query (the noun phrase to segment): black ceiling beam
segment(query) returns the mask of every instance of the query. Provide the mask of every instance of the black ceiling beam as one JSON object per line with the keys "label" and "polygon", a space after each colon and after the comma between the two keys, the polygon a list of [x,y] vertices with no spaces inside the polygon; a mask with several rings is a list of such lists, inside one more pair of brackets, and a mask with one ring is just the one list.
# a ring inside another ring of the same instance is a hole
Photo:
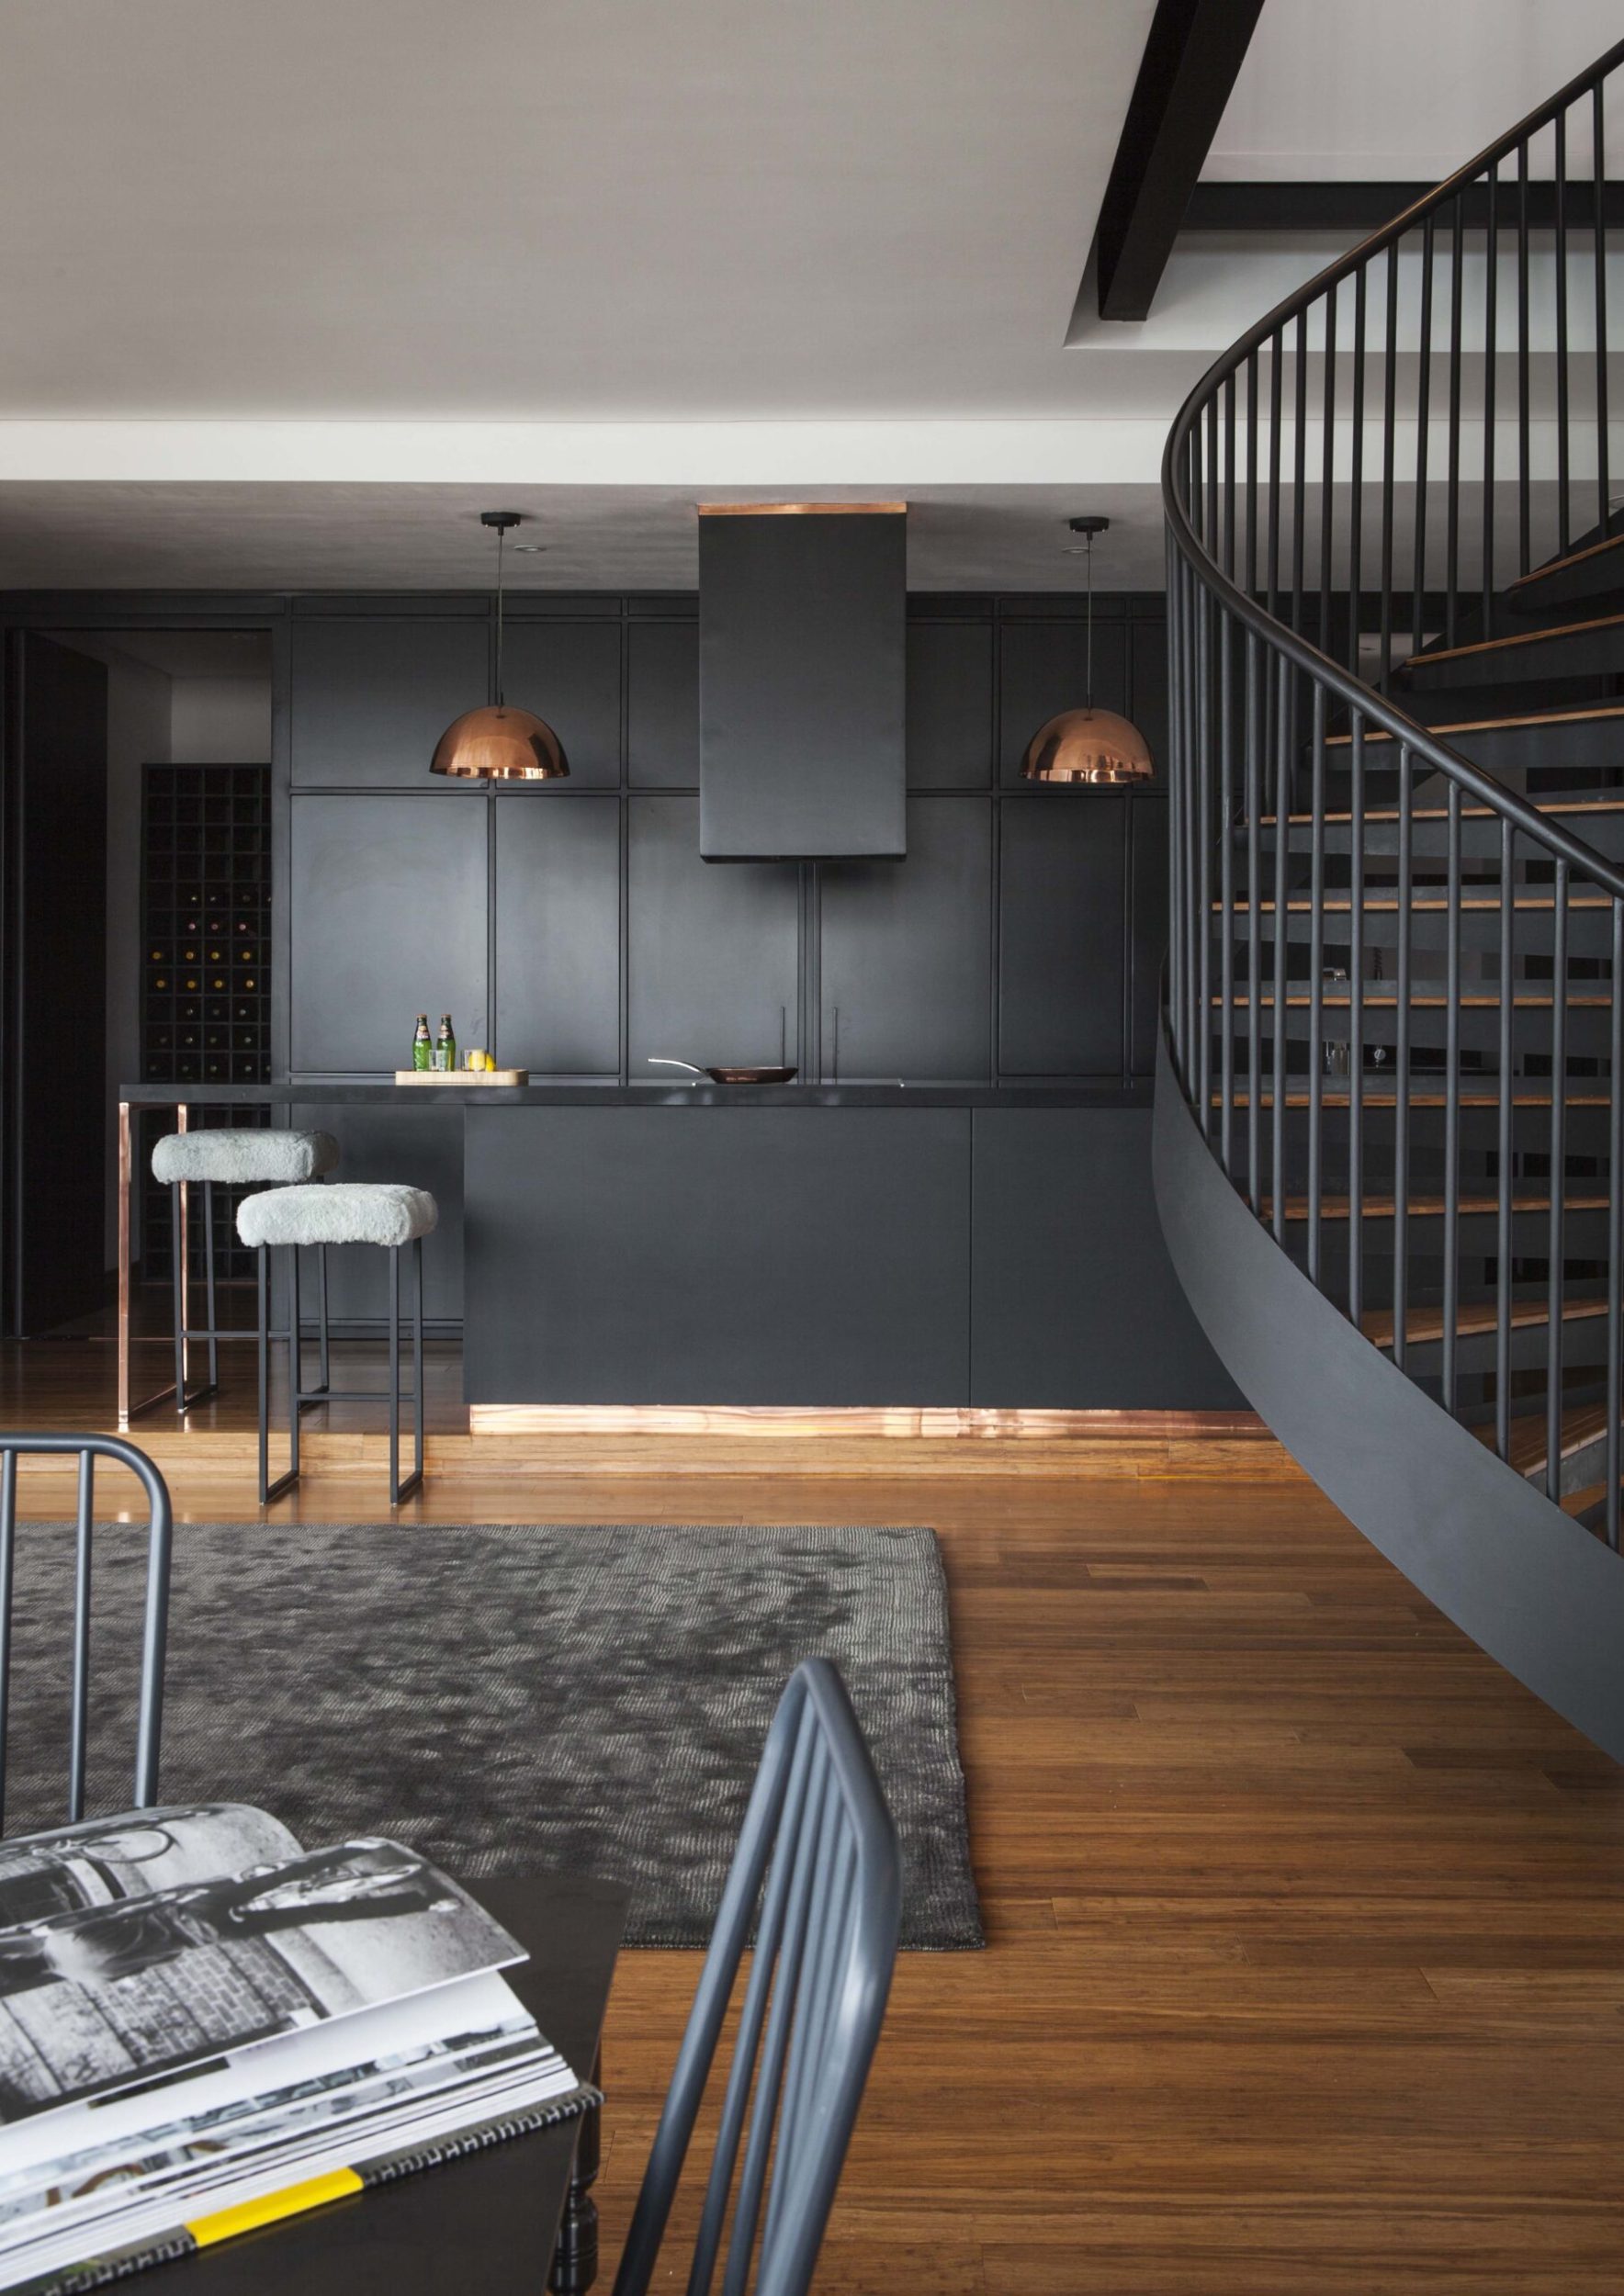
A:
{"label": "black ceiling beam", "polygon": [[[1326,231],[1361,235],[1380,229],[1434,189],[1430,182],[1360,181],[1198,182],[1192,192],[1180,228],[1187,232],[1277,232]],[[1550,181],[1533,181],[1527,187],[1528,224],[1534,230],[1551,230],[1555,220],[1555,186]],[[1592,183],[1570,181],[1566,190],[1565,217],[1570,228],[1587,229],[1593,218],[1595,197]],[[1460,195],[1464,223],[1480,229],[1488,222],[1487,185],[1474,184]],[[1516,229],[1519,214],[1519,186],[1514,179],[1497,185],[1496,217],[1502,230]],[[1624,228],[1624,180],[1613,179],[1603,187],[1603,219],[1608,229]]]}
{"label": "black ceiling beam", "polygon": [[1263,0],[1158,0],[1100,211],[1095,242],[1100,315],[1111,321],[1145,319],[1262,8]]}

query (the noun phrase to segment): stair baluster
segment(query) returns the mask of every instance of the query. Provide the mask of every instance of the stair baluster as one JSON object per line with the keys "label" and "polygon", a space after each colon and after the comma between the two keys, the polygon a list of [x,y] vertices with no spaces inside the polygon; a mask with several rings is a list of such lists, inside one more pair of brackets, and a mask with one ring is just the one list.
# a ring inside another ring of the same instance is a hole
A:
{"label": "stair baluster", "polygon": [[[1624,64],[1623,41],[1481,156],[1259,321],[1202,379],[1175,422],[1163,470],[1168,535],[1171,917],[1167,1017],[1170,1064],[1208,1150],[1255,1220],[1345,1318],[1512,1475],[1618,1549],[1624,1457],[1624,517],[1611,504],[1608,261],[1606,91]],[[1536,366],[1554,380],[1553,478],[1532,419]],[[1551,194],[1531,225],[1531,184]]]}

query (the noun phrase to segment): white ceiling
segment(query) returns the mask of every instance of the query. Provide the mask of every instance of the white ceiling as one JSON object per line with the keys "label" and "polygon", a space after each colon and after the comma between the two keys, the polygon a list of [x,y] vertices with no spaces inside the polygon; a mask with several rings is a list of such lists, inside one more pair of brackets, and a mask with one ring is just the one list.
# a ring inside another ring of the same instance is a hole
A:
{"label": "white ceiling", "polygon": [[[1167,422],[1211,357],[1336,250],[1324,239],[1184,240],[1149,323],[1107,328],[1072,306],[1154,0],[0,0],[0,586],[439,588],[488,578],[477,510],[507,502],[539,515],[550,548],[516,576],[548,588],[689,586],[694,579],[696,499],[907,495],[916,588],[1066,588],[1081,568],[1060,555],[1067,514],[1101,508],[1116,520],[1100,576],[1111,587],[1160,584],[1157,470]],[[1439,175],[1597,52],[1619,28],[1613,0],[1269,0],[1207,173],[1236,176]]]}
{"label": "white ceiling", "polygon": [[1072,412],[1077,378],[1062,347],[1072,298],[1152,13],[1153,0],[6,0],[0,96],[0,415],[730,421]]}
{"label": "white ceiling", "polygon": [[1204,180],[1441,180],[1494,141],[1624,35],[1618,0],[1267,0],[1202,173]]}

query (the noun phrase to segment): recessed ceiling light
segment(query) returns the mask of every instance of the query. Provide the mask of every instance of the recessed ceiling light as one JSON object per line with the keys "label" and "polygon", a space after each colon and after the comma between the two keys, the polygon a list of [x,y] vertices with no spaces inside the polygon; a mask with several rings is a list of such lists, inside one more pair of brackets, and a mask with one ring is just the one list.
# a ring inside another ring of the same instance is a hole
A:
{"label": "recessed ceiling light", "polygon": [[541,555],[547,551],[547,546],[531,543],[529,544],[514,544],[513,547],[515,555]]}

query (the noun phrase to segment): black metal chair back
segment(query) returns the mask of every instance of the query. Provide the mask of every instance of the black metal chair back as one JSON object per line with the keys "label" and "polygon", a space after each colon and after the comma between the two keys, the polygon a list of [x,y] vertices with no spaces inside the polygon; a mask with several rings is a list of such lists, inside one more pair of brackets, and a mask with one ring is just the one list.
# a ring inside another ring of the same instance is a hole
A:
{"label": "black metal chair back", "polygon": [[843,1682],[829,1660],[806,1660],[790,1680],[772,1727],[616,2279],[615,2296],[641,2296],[649,2287],[722,2026],[759,1903],[756,1940],[688,2281],[689,2296],[708,2296],[726,2236],[723,2296],[800,2296],[809,2286],[883,2019],[898,1941],[901,1865],[895,1829]]}
{"label": "black metal chair back", "polygon": [[17,1463],[20,1457],[75,1454],[79,1460],[71,1694],[69,1823],[84,1817],[87,1743],[95,1462],[109,1458],[128,1468],[144,1485],[149,1502],[150,1536],[143,1626],[133,1806],[150,1807],[158,1800],[158,1777],[173,1525],[170,1493],[157,1467],[142,1451],[121,1438],[102,1435],[0,1433],[0,1833],[4,1832],[13,1634]]}

